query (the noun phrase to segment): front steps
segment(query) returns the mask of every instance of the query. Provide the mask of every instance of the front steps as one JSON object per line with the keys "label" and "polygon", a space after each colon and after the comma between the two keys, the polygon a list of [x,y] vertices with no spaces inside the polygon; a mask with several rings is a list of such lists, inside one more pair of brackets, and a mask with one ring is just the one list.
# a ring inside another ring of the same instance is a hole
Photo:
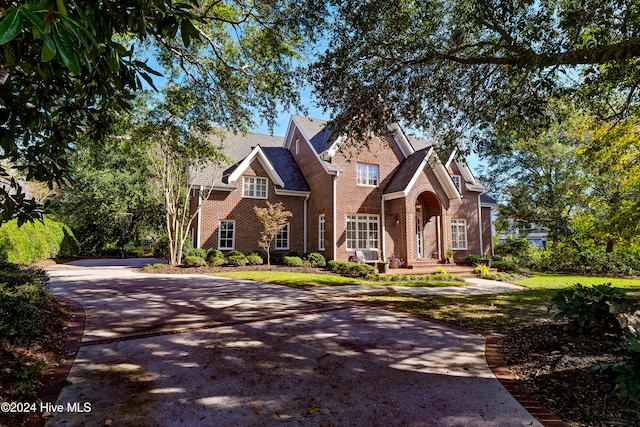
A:
{"label": "front steps", "polygon": [[[432,274],[436,272],[436,269],[443,269],[448,273],[452,275],[468,278],[472,278],[479,277],[479,275],[473,272],[474,267],[470,266],[465,266],[453,264],[442,264],[437,262],[437,260],[431,261],[420,261],[412,263],[407,268],[389,269],[388,274],[410,275],[423,274]],[[488,273],[496,273],[499,271],[494,268],[490,268]]]}

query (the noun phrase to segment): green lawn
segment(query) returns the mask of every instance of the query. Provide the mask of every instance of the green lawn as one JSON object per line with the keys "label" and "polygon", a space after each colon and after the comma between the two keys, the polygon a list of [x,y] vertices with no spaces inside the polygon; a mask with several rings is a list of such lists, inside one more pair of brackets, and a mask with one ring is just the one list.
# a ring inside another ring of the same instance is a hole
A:
{"label": "green lawn", "polygon": [[371,296],[357,296],[352,299],[396,310],[424,316],[429,318],[436,319],[483,333],[506,333],[513,327],[526,322],[552,321],[553,313],[548,311],[552,298],[559,289],[578,283],[589,285],[611,282],[613,286],[619,287],[631,292],[640,292],[640,279],[628,279],[605,277],[541,274],[536,274],[532,277],[514,283],[530,288],[528,291],[505,294],[463,296],[445,295],[431,295],[425,296],[390,294]]}
{"label": "green lawn", "polygon": [[378,286],[382,288],[389,286],[437,287],[448,286],[464,286],[466,282],[449,282],[436,280],[404,281],[372,281],[327,274],[294,273],[290,272],[256,271],[240,271],[234,272],[214,273],[217,276],[244,279],[276,284],[299,288],[306,288],[326,286],[344,286],[349,285],[372,286]]}
{"label": "green lawn", "polygon": [[535,273],[533,277],[518,281],[513,283],[520,285],[525,286],[531,289],[558,289],[570,286],[576,283],[580,283],[586,286],[612,282],[612,286],[618,287],[633,291],[640,291],[640,279],[634,279],[610,277],[583,276],[575,275],[549,274]]}

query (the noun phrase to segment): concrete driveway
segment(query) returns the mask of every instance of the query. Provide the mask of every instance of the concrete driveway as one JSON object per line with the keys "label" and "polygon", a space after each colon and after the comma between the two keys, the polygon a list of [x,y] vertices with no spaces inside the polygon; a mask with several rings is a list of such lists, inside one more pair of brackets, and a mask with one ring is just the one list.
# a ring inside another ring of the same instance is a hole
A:
{"label": "concrete driveway", "polygon": [[193,275],[162,275],[134,273],[130,267],[146,262],[138,260],[79,262],[49,268],[53,293],[79,302],[86,311],[86,327],[80,348],[67,379],[49,418],[48,426],[263,426],[280,425],[311,426],[538,426],[542,425],[508,393],[486,365],[485,338],[412,317],[371,307],[357,306],[321,293],[240,280]]}

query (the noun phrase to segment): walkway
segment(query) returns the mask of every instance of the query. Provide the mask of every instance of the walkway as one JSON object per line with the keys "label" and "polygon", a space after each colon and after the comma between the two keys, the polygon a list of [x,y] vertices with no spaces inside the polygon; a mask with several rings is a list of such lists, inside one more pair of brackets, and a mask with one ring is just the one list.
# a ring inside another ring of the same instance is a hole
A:
{"label": "walkway", "polygon": [[[284,425],[387,426],[536,426],[542,425],[507,392],[488,367],[485,358],[485,338],[411,316],[365,306],[357,306],[321,293],[240,280],[193,275],[161,275],[136,273],[119,261],[120,266],[86,261],[49,268],[54,294],[80,302],[86,311],[86,326],[79,352],[56,403],[65,409],[54,413],[47,425],[56,426],[112,425],[163,426],[233,425],[244,426]],[[459,288],[460,292],[483,288],[483,284]],[[78,411],[87,404],[91,411]]]}

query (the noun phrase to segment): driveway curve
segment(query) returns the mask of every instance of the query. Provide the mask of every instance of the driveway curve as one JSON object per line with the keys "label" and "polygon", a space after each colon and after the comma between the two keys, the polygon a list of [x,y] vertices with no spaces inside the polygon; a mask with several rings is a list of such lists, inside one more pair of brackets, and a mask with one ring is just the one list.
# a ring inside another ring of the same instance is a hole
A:
{"label": "driveway curve", "polygon": [[138,273],[131,270],[149,260],[82,261],[48,268],[53,294],[79,302],[86,311],[86,324],[82,342],[66,382],[52,410],[47,426],[86,426],[121,425],[140,426],[269,426],[273,425],[396,426],[536,426],[542,425],[504,389],[487,365],[485,357],[485,338],[407,315],[341,301],[326,294],[242,280],[194,275],[163,275]]}

